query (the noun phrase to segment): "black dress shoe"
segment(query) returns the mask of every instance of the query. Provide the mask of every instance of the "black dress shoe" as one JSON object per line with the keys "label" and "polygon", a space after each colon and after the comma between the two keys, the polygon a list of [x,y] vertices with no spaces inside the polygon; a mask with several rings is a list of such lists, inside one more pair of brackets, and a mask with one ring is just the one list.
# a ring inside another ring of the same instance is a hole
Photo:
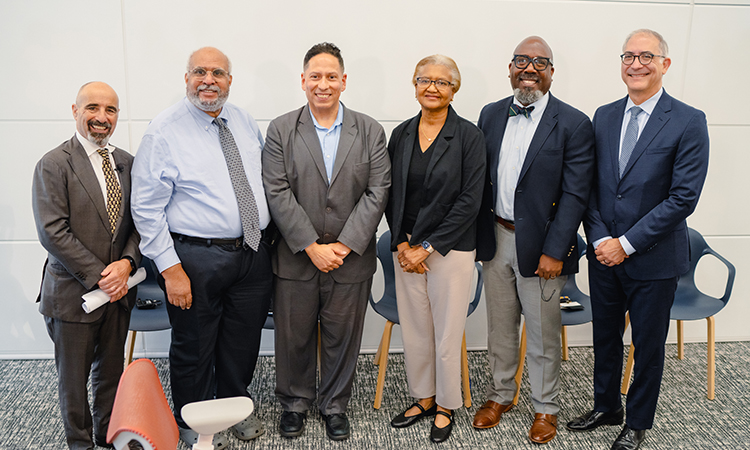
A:
{"label": "black dress shoe", "polygon": [[636,430],[632,429],[626,425],[623,429],[618,437],[614,442],[610,450],[637,450],[645,438],[645,430]]}
{"label": "black dress shoe", "polygon": [[[407,427],[415,423],[421,418],[435,415],[437,410],[437,405],[435,402],[433,406],[426,410],[424,408],[420,403],[416,402],[399,415],[392,419],[391,426],[395,428],[402,428]],[[421,412],[417,414],[412,416],[405,416],[406,412],[416,406]]]}
{"label": "black dress shoe", "polygon": [[94,444],[99,447],[110,449],[114,449],[115,447],[113,444],[107,443],[106,437],[100,437],[94,436]]}
{"label": "black dress shoe", "polygon": [[345,413],[336,413],[338,414],[324,415],[326,426],[326,434],[331,440],[338,441],[348,439],[350,436],[350,427],[348,419]]}
{"label": "black dress shoe", "polygon": [[435,415],[442,415],[446,417],[450,420],[449,424],[443,428],[438,428],[434,422],[431,429],[430,436],[431,441],[435,443],[439,443],[444,441],[448,439],[451,433],[453,426],[453,418],[452,413],[447,413],[443,411],[437,411]]}
{"label": "black dress shoe", "polygon": [[610,412],[591,411],[567,423],[566,428],[571,431],[585,431],[594,429],[604,425],[620,425],[623,423],[624,411],[622,407],[614,411]]}
{"label": "black dress shoe", "polygon": [[289,438],[300,436],[304,430],[304,420],[306,415],[303,413],[291,411],[283,411],[280,417],[279,428],[281,436]]}

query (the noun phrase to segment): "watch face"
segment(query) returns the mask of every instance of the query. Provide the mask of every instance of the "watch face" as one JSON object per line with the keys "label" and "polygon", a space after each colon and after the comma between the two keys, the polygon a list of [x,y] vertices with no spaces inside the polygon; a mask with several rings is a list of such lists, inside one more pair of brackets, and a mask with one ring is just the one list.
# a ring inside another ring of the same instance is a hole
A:
{"label": "watch face", "polygon": [[422,245],[425,250],[428,250],[431,246],[429,242],[423,240]]}

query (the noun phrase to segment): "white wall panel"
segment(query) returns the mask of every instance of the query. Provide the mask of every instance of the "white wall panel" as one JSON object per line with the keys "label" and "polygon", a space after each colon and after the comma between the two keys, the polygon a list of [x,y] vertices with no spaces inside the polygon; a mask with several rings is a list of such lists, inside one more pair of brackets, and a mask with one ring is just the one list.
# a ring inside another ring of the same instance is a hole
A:
{"label": "white wall panel", "polygon": [[[706,112],[709,124],[750,124],[750,92],[737,77],[743,78],[750,70],[750,61],[746,56],[750,46],[750,7],[746,6],[727,7],[721,6],[695,6],[689,43],[690,49],[686,65],[684,101]],[[727,79],[736,81],[727,83]]]}
{"label": "white wall panel", "polygon": [[125,79],[120,4],[114,1],[72,0],[62,2],[50,0],[33,0],[24,2],[8,1],[0,2],[0,44],[4,61],[8,63],[6,70],[0,71],[0,84],[5,87],[3,102],[4,106],[0,108],[0,120],[14,120],[67,119],[71,117],[70,107],[80,86],[86,82],[94,80],[106,81],[122,94],[125,90]]}
{"label": "white wall panel", "polygon": [[695,213],[688,219],[689,225],[707,235],[750,235],[750,209],[742,201],[750,190],[750,178],[747,173],[750,162],[750,154],[748,147],[750,140],[750,125],[738,126],[723,126],[713,125],[709,127],[710,141],[710,158],[708,174],[702,195]]}

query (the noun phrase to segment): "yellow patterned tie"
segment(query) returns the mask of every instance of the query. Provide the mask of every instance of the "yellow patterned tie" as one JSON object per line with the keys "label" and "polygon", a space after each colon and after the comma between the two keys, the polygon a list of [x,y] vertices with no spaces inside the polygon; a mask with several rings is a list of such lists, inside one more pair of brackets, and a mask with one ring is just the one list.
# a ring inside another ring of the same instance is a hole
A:
{"label": "yellow patterned tie", "polygon": [[122,192],[110,161],[108,150],[105,148],[99,148],[98,153],[103,157],[102,165],[102,169],[105,177],[107,194],[106,205],[112,233],[114,233],[121,204],[122,196]]}

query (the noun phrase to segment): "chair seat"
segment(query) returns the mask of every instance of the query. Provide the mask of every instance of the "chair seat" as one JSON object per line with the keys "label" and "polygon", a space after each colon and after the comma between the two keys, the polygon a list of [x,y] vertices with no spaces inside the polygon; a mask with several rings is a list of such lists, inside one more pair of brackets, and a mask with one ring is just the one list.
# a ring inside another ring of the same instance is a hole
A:
{"label": "chair seat", "polygon": [[700,293],[694,292],[685,293],[678,287],[675,297],[675,301],[671,309],[670,316],[671,320],[700,320],[715,315],[727,304],[723,301]]}
{"label": "chair seat", "polygon": [[[561,310],[562,322],[562,326],[568,326],[584,324],[592,321],[592,314],[590,297],[582,294],[577,296],[570,295],[571,300],[580,303],[584,309],[575,311],[569,310]],[[563,289],[563,295],[566,295],[565,289]]]}
{"label": "chair seat", "polygon": [[[143,332],[165,330],[171,328],[169,319],[166,308],[166,302],[162,301],[160,305],[153,309],[139,309],[134,307],[131,313],[129,326],[129,330]],[[162,296],[150,296],[147,292],[147,287],[141,288],[139,285],[138,296],[141,298],[162,298],[164,293],[157,287]]]}

